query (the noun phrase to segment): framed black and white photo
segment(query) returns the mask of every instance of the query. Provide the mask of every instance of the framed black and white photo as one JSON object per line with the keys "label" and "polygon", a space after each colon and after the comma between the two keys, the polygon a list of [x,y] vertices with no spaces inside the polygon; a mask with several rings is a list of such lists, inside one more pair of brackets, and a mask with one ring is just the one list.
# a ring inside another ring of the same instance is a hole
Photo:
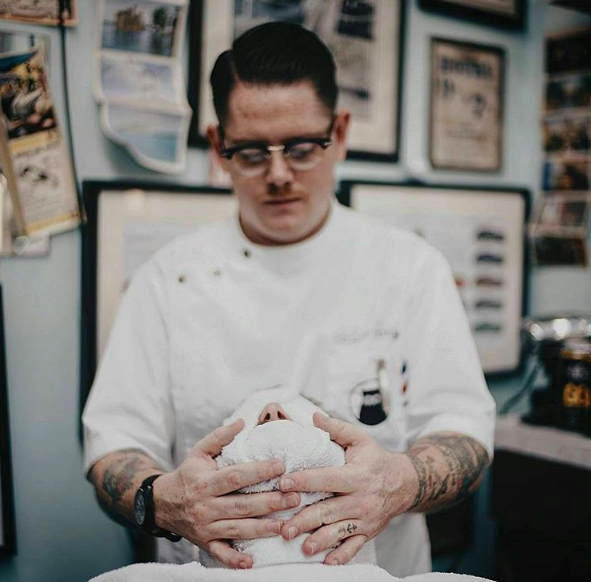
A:
{"label": "framed black and white photo", "polygon": [[97,362],[102,354],[121,299],[135,271],[161,247],[177,236],[199,225],[224,220],[237,212],[237,203],[230,190],[201,186],[187,186],[150,182],[128,181],[92,181],[83,183],[83,193],[89,221],[83,229],[82,244],[82,339],[81,362],[81,402],[83,406],[93,380]]}
{"label": "framed black and white photo", "polygon": [[430,163],[434,169],[440,169],[477,172],[498,172],[503,166],[503,116],[505,55],[503,49],[498,47],[439,38],[431,38],[431,67],[430,114],[428,152]]}
{"label": "framed black and white photo", "polygon": [[527,191],[520,189],[492,189],[480,187],[445,186],[357,181],[344,181],[342,187],[341,196],[351,207],[374,216],[399,228],[413,231],[441,251],[448,260],[469,320],[484,371],[489,376],[511,373],[519,369],[522,363],[520,345],[520,321],[526,310],[528,257],[525,226],[530,210],[530,198]]}
{"label": "framed black and white photo", "polygon": [[247,29],[268,21],[290,21],[311,29],[330,47],[337,63],[337,82],[339,86],[339,106],[352,111],[352,123],[349,138],[350,157],[357,158],[394,161],[398,159],[400,114],[400,85],[402,61],[403,0],[196,0],[191,4],[190,27],[191,46],[190,53],[189,100],[194,112],[190,141],[192,145],[204,145],[207,124],[216,123],[208,77],[218,55],[230,47],[234,39]]}
{"label": "framed black and white photo", "polygon": [[496,27],[518,30],[522,30],[525,26],[526,18],[526,0],[419,0],[419,4],[423,9],[451,16],[465,19]]}
{"label": "framed black and white photo", "polygon": [[12,555],[16,553],[15,519],[13,489],[10,443],[10,432],[8,398],[6,359],[4,328],[4,316],[2,294],[2,289],[0,285],[0,557]]}

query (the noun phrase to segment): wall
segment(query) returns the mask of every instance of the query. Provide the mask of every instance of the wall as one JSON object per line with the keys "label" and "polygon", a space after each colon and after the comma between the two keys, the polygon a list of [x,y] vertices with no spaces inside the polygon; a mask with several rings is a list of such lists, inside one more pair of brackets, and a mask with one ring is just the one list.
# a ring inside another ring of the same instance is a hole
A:
{"label": "wall", "polygon": [[[53,238],[50,257],[39,259],[10,259],[0,262],[0,278],[4,291],[14,481],[19,555],[0,562],[0,579],[4,582],[35,582],[40,581],[81,582],[100,572],[127,564],[131,559],[131,547],[123,529],[108,520],[97,507],[91,487],[82,477],[78,422],[79,315],[80,303],[80,232],[70,232]],[[349,161],[337,171],[340,178],[366,177],[390,180],[413,177],[435,182],[525,186],[535,190],[539,184],[540,166],[539,114],[544,30],[591,21],[571,12],[548,7],[540,0],[530,0],[528,31],[524,34],[507,33],[422,12],[410,1],[406,23],[401,164],[394,166]],[[496,177],[484,177],[430,171],[426,162],[428,38],[435,35],[504,45],[508,57],[507,98],[504,171]],[[104,139],[98,128],[96,107],[90,94],[96,19],[93,0],[79,0],[80,24],[68,33],[69,75],[76,160],[80,179],[134,177],[165,179],[134,164],[123,150]],[[568,308],[591,311],[591,274],[589,270],[553,269],[532,273],[531,305],[533,313]],[[492,553],[493,527],[486,515],[486,484],[479,496],[479,521],[474,548],[461,568],[492,577]],[[51,29],[51,82],[62,121],[64,119],[58,32]],[[185,183],[203,183],[207,159],[202,151],[190,151],[187,173],[173,179]],[[501,400],[513,390],[519,379],[492,384],[493,393]],[[9,23],[0,23],[1,27],[37,32],[41,29]]]}

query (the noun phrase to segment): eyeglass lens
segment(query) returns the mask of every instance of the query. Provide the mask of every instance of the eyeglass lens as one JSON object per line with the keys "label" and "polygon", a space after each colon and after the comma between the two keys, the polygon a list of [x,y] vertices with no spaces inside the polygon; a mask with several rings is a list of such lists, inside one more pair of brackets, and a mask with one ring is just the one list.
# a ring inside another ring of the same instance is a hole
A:
{"label": "eyeglass lens", "polygon": [[[282,152],[288,164],[293,170],[300,171],[310,170],[318,164],[324,155],[324,149],[321,145],[311,142],[302,142],[285,148]],[[268,164],[271,154],[265,147],[253,147],[240,150],[234,154],[233,159],[237,167],[243,174],[254,175],[264,172]]]}

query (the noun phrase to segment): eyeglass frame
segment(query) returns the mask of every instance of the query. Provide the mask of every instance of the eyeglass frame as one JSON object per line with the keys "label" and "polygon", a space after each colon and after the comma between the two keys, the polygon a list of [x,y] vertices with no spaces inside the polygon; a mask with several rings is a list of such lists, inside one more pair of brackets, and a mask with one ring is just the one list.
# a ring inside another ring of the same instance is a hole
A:
{"label": "eyeglass frame", "polygon": [[[220,153],[221,157],[230,160],[237,153],[243,150],[251,148],[258,148],[266,151],[266,159],[267,165],[270,160],[273,152],[283,152],[284,158],[290,167],[289,161],[287,157],[291,148],[302,143],[312,143],[320,146],[324,151],[333,144],[331,137],[336,117],[333,113],[331,117],[331,121],[327,131],[328,135],[324,137],[305,137],[295,138],[281,144],[273,145],[263,141],[256,141],[248,142],[228,148],[221,146]],[[223,145],[224,139],[223,128],[219,124],[218,129],[220,141]],[[316,167],[317,164],[306,170],[295,170],[298,171],[308,171]]]}

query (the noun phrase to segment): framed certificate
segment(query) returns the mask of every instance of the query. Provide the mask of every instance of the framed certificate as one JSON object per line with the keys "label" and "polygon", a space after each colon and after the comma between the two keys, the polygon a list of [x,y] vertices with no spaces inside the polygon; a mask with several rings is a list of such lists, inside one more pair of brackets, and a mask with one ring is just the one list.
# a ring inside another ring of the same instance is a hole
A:
{"label": "framed certificate", "polygon": [[0,557],[16,554],[16,544],[15,521],[10,445],[10,433],[8,399],[7,377],[3,317],[2,289],[0,286]]}
{"label": "framed certificate", "polygon": [[432,168],[479,172],[497,172],[503,167],[503,116],[505,55],[502,48],[433,37],[431,41],[431,71],[429,143],[429,157]]}
{"label": "framed certificate", "polygon": [[97,362],[102,354],[121,299],[135,271],[160,248],[177,236],[199,225],[223,220],[237,212],[237,203],[230,190],[199,186],[185,186],[151,182],[123,181],[119,182],[92,181],[83,183],[83,196],[87,205],[88,223],[83,229],[82,244],[82,339],[81,362],[81,404],[85,402],[93,380]]}
{"label": "framed certificate", "polygon": [[526,0],[419,0],[420,6],[426,10],[432,11],[478,22],[495,27],[522,30],[525,26],[525,20]]}
{"label": "framed certificate", "polygon": [[521,189],[489,189],[480,187],[420,185],[416,184],[351,181],[342,183],[342,196],[351,206],[400,228],[414,231],[443,253],[449,263],[465,308],[485,373],[490,376],[516,372],[521,367],[520,331],[521,318],[526,312],[528,251],[525,225],[530,209],[529,193]]}
{"label": "framed certificate", "polygon": [[403,0],[315,0],[311,1],[289,0],[274,2],[267,0],[196,0],[191,4],[190,27],[191,46],[190,55],[189,100],[194,111],[193,125],[190,140],[191,145],[204,145],[206,126],[216,122],[209,82],[209,76],[218,55],[231,47],[233,40],[249,28],[268,21],[290,21],[301,25],[315,32],[331,49],[337,64],[337,82],[339,86],[339,106],[352,111],[352,124],[349,137],[350,158],[396,161],[399,153],[400,85],[402,62]]}

